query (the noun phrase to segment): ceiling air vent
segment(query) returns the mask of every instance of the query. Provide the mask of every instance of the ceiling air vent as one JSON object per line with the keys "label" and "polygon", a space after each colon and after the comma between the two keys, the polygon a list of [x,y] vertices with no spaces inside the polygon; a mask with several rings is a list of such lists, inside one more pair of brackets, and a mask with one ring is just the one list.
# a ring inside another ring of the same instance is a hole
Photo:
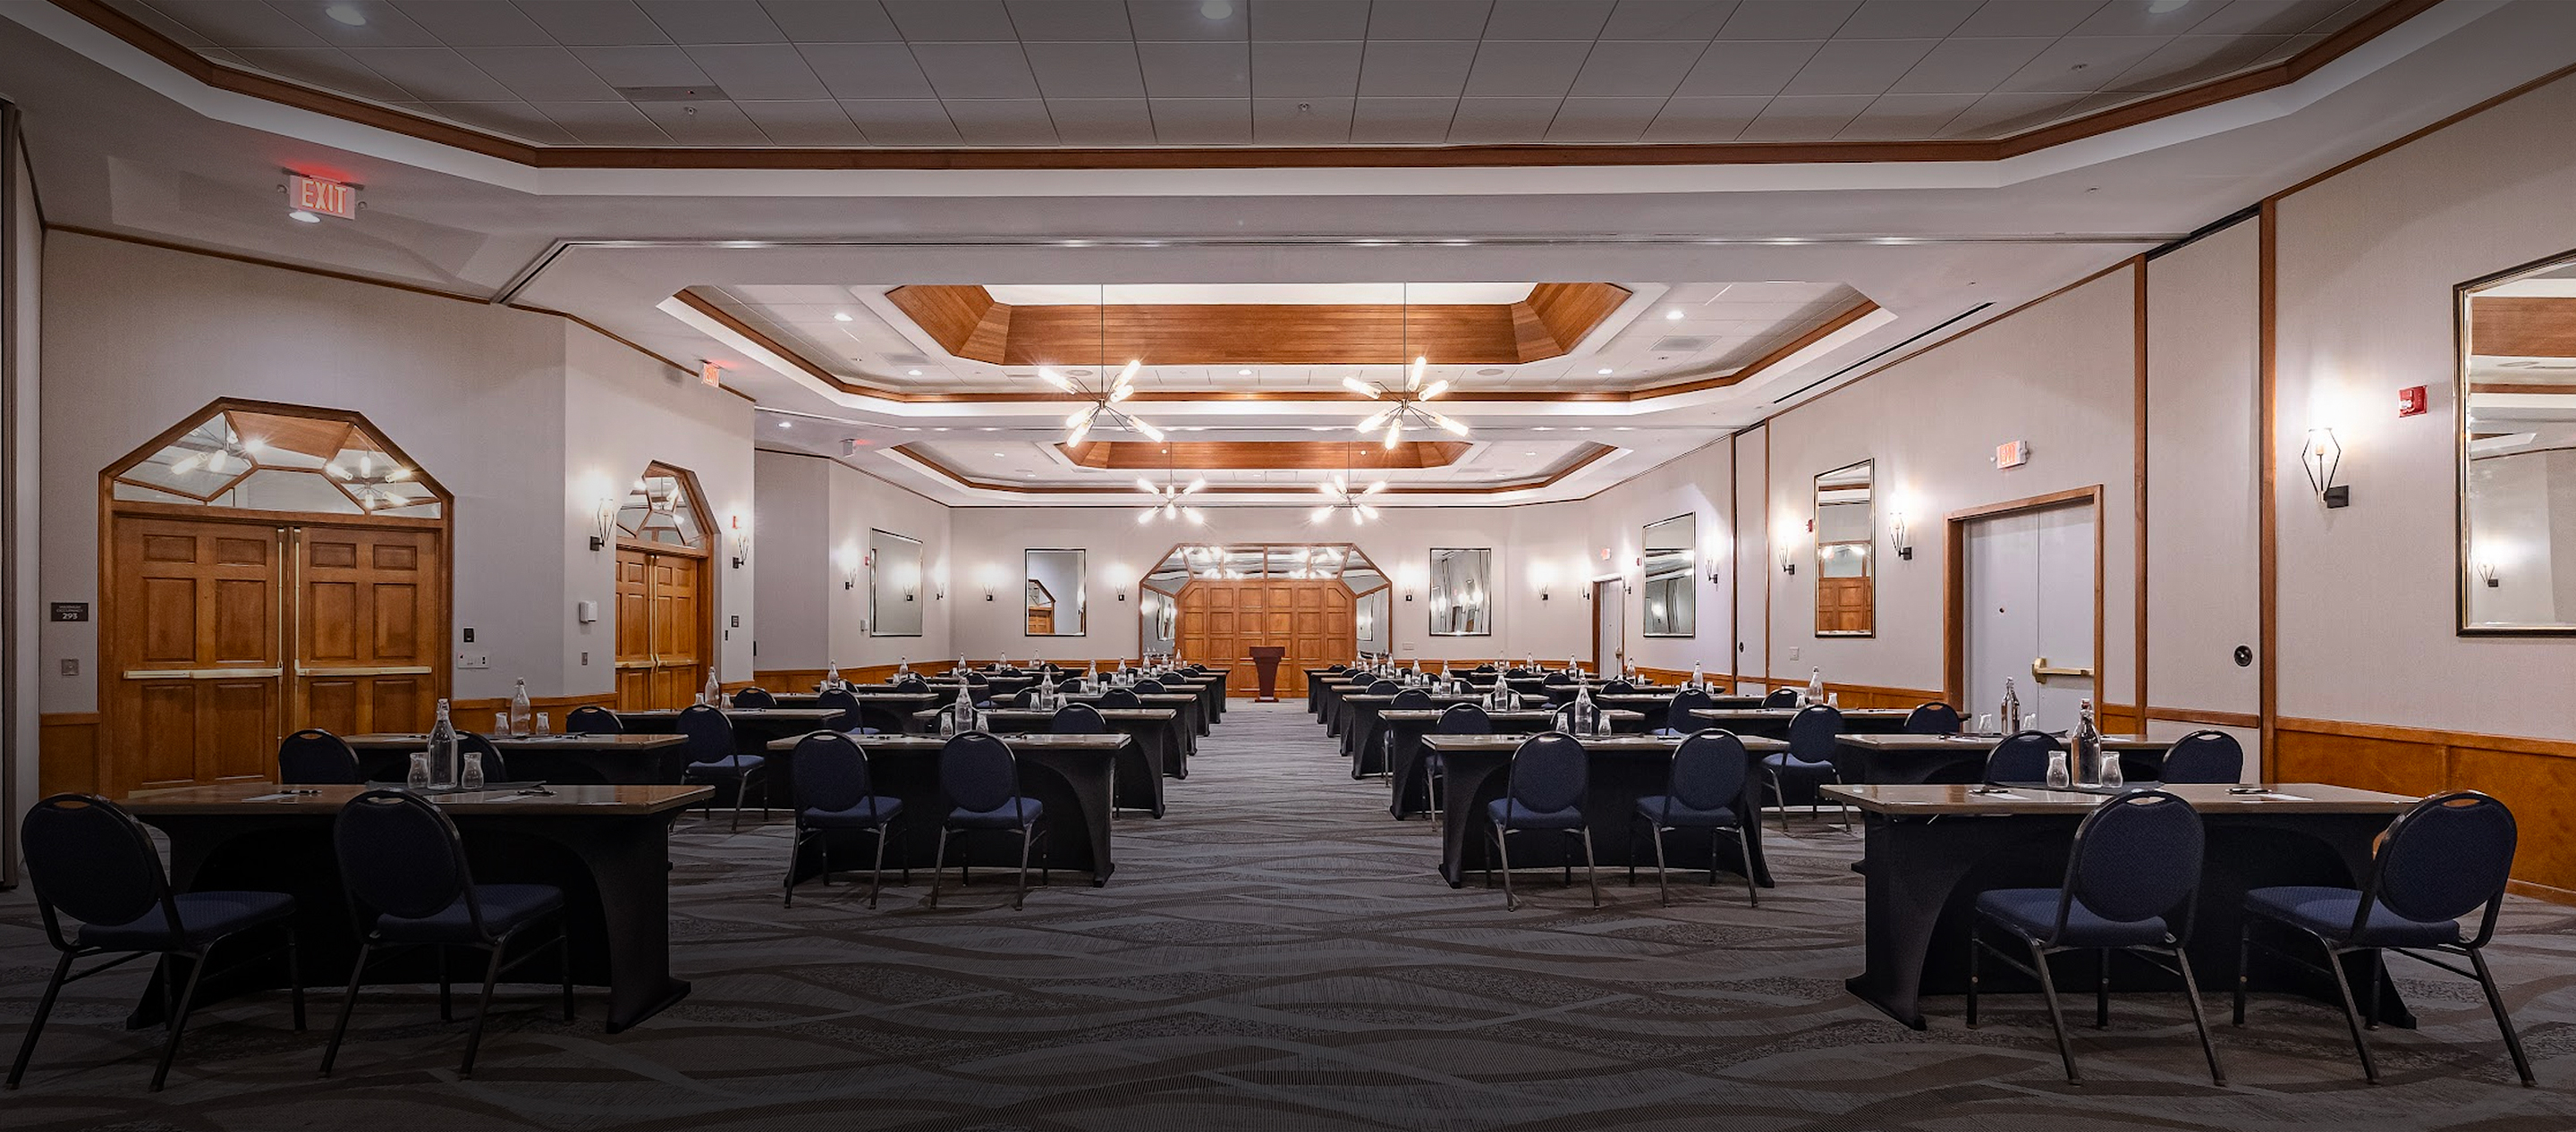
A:
{"label": "ceiling air vent", "polygon": [[650,86],[613,88],[618,95],[631,103],[684,103],[728,100],[730,96],[713,84],[688,86]]}
{"label": "ceiling air vent", "polygon": [[886,354],[886,361],[892,364],[903,365],[919,365],[930,361],[926,356],[916,353]]}
{"label": "ceiling air vent", "polygon": [[1683,336],[1666,336],[1655,341],[1650,348],[1650,352],[1658,354],[1676,354],[1695,353],[1711,346],[1715,340],[1707,337]]}

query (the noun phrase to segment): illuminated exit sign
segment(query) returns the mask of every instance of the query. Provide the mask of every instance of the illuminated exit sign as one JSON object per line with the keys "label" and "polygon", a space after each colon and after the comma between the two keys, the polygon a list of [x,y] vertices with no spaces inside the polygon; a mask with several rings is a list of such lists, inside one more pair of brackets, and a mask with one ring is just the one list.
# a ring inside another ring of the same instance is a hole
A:
{"label": "illuminated exit sign", "polygon": [[356,188],[342,183],[299,175],[291,175],[288,189],[294,208],[318,214],[355,220]]}

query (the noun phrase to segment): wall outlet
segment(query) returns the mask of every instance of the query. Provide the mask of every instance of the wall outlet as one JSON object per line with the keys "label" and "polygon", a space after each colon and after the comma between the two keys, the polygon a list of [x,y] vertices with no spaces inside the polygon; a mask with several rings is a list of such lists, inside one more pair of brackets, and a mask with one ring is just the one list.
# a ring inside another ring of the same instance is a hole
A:
{"label": "wall outlet", "polygon": [[64,677],[77,677],[80,672],[80,661],[76,658],[61,658],[60,663],[60,675]]}
{"label": "wall outlet", "polygon": [[487,654],[461,654],[457,654],[455,668],[462,670],[485,670],[489,668],[489,658]]}
{"label": "wall outlet", "polygon": [[462,641],[465,643],[474,643],[476,639],[476,630],[471,627],[466,627],[462,629]]}
{"label": "wall outlet", "polygon": [[580,653],[580,665],[587,667],[590,663],[590,654],[587,650]]}

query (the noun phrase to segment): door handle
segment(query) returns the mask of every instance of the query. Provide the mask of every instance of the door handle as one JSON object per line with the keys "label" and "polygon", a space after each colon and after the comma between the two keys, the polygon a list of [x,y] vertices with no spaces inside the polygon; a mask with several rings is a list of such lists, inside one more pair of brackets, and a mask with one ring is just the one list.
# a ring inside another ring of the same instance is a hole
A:
{"label": "door handle", "polygon": [[2050,676],[2068,677],[2093,678],[2096,671],[2090,667],[2068,667],[2050,666],[2047,657],[2034,658],[2031,669],[2034,679],[2043,681]]}
{"label": "door handle", "polygon": [[428,666],[368,666],[310,667],[299,664],[295,670],[298,677],[357,677],[413,675],[430,675],[434,670]]}

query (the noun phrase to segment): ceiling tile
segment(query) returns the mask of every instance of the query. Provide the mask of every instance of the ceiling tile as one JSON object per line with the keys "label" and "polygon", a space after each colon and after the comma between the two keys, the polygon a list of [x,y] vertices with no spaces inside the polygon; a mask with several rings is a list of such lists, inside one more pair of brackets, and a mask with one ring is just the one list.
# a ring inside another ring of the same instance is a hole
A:
{"label": "ceiling tile", "polygon": [[1501,144],[1534,143],[1543,137],[1562,98],[1552,97],[1471,97],[1461,99],[1447,139],[1454,144]]}
{"label": "ceiling tile", "polygon": [[1679,86],[1677,95],[1698,97],[1777,94],[1789,83],[1822,46],[1822,41],[1785,41],[1752,43],[1719,41],[1711,44]]}
{"label": "ceiling tile", "polygon": [[678,143],[685,145],[754,146],[767,144],[767,138],[751,120],[730,101],[711,100],[691,103],[650,103],[637,106]]}
{"label": "ceiling tile", "polygon": [[941,98],[1036,98],[1041,94],[1020,47],[1016,42],[934,43],[915,42],[910,45],[913,55]]}
{"label": "ceiling tile", "polygon": [[1245,0],[1249,3],[1250,33],[1254,40],[1292,41],[1359,40],[1367,37],[1370,14],[1369,0]]}
{"label": "ceiling tile", "polygon": [[2266,52],[2289,41],[2289,36],[2191,36],[2176,37],[2106,85],[2106,89],[2128,92],[2163,92],[2224,76],[2255,64]]}
{"label": "ceiling tile", "polygon": [[163,14],[189,28],[210,43],[230,48],[251,47],[318,47],[331,45],[320,36],[273,7],[258,0],[199,0],[185,4],[164,4],[159,7]]}
{"label": "ceiling tile", "polygon": [[1242,0],[1221,0],[1213,4],[1198,0],[1127,0],[1128,16],[1136,41],[1242,41],[1247,38],[1247,18]]}
{"label": "ceiling tile", "polygon": [[1736,0],[1619,0],[1599,34],[1603,40],[1705,41],[1717,35],[1734,13]]}
{"label": "ceiling tile", "polygon": [[460,49],[459,53],[522,99],[533,101],[568,101],[617,98],[616,92],[564,48],[558,46],[534,47],[472,47]]}
{"label": "ceiling tile", "polygon": [[1859,0],[1742,0],[1716,37],[1724,41],[1802,40],[1831,38],[1859,7]]}
{"label": "ceiling tile", "polygon": [[1363,97],[1356,101],[1350,138],[1354,143],[1377,144],[1437,143],[1443,141],[1456,111],[1458,99],[1431,97]]}
{"label": "ceiling tile", "polygon": [[937,99],[847,99],[840,100],[845,111],[873,145],[955,145],[961,140],[944,107]]}
{"label": "ceiling tile", "polygon": [[2064,36],[2089,17],[2102,5],[2096,0],[1989,0],[1952,34],[1961,36],[1990,37]]}
{"label": "ceiling tile", "polygon": [[828,92],[792,44],[777,43],[694,46],[686,50],[692,60],[730,97],[736,100],[803,100],[827,98]]}
{"label": "ceiling tile", "polygon": [[648,16],[678,44],[703,44],[785,42],[785,33],[770,19],[760,5],[734,0],[637,0]]}
{"label": "ceiling tile", "polygon": [[971,145],[1019,146],[1053,145],[1058,139],[1045,102],[1035,99],[952,99],[943,101],[963,143]]}
{"label": "ceiling tile", "polygon": [[1070,146],[1119,146],[1152,144],[1155,140],[1151,113],[1145,98],[1108,99],[1048,99],[1048,107],[1061,143]]}
{"label": "ceiling tile", "polygon": [[540,102],[536,107],[584,145],[670,145],[671,138],[634,106],[621,101]]}
{"label": "ceiling tile", "polygon": [[332,18],[327,11],[337,0],[275,0],[271,6],[323,41],[339,47],[412,47],[443,46],[441,39],[393,5],[382,0],[352,0],[352,5],[362,12],[366,20],[355,27]]}
{"label": "ceiling tile", "polygon": [[1945,135],[1953,137],[1990,137],[1999,136],[2046,121],[2074,100],[2070,95],[2051,93],[2000,92],[1983,96],[1944,130]]}
{"label": "ceiling tile", "polygon": [[1367,43],[1359,89],[1362,96],[1456,96],[1463,88],[1478,45],[1473,42],[1392,42],[1373,40]]}
{"label": "ceiling tile", "polygon": [[452,50],[445,48],[353,48],[347,53],[376,73],[408,90],[422,101],[500,101],[516,97],[505,87]]}
{"label": "ceiling tile", "polygon": [[1017,38],[1023,43],[1088,42],[1126,42],[1132,38],[1126,6],[1119,0],[1008,0],[1007,11]]}
{"label": "ceiling tile", "polygon": [[2227,34],[2290,35],[2343,26],[2374,6],[2353,0],[2236,0],[2218,5],[2216,0],[2195,0],[2194,6],[2217,4],[2215,12],[2188,28],[2195,35]]}
{"label": "ceiling tile", "polygon": [[1590,40],[1599,35],[1613,7],[1594,0],[1497,0],[1488,17],[1482,36],[1489,40]]}
{"label": "ceiling tile", "polygon": [[576,47],[571,52],[611,87],[673,86],[703,85],[712,82],[683,49],[675,46],[623,46],[619,47]]}
{"label": "ceiling tile", "polygon": [[631,0],[518,0],[518,7],[559,42],[569,46],[624,46],[670,43],[670,38]]}
{"label": "ceiling tile", "polygon": [[514,100],[501,102],[431,102],[423,104],[428,112],[455,122],[541,144],[572,144],[576,137],[529,103]]}
{"label": "ceiling tile", "polygon": [[1564,96],[1583,66],[1590,47],[1590,42],[1497,41],[1489,39],[1480,45],[1464,91],[1469,96]]}
{"label": "ceiling tile", "polygon": [[1259,96],[1284,97],[1349,97],[1357,92],[1364,44],[1356,41],[1319,42],[1296,41],[1292,42],[1255,42],[1251,44],[1252,93]]}
{"label": "ceiling tile", "polygon": [[1644,140],[1648,142],[1723,142],[1735,140],[1772,100],[1769,96],[1729,96],[1725,97],[1675,97],[1670,99],[1647,130]]}
{"label": "ceiling tile", "polygon": [[1237,42],[1139,42],[1134,46],[1143,69],[1147,93],[1155,98],[1178,97],[1203,98],[1249,97],[1250,93],[1250,63],[1246,44]]}
{"label": "ceiling tile", "polygon": [[1253,142],[1264,145],[1297,145],[1342,144],[1350,142],[1354,100],[1348,97],[1319,98],[1257,98],[1253,100]]}
{"label": "ceiling tile", "polygon": [[1955,38],[1942,41],[1888,89],[1893,93],[1985,94],[1995,90],[2049,47],[2053,40],[2034,38]]}
{"label": "ceiling tile", "polygon": [[901,40],[901,34],[880,4],[872,0],[834,0],[828,3],[817,3],[812,0],[764,0],[762,6],[772,21],[790,40],[801,43],[891,42]]}
{"label": "ceiling tile", "polygon": [[1169,145],[1204,145],[1243,144],[1250,140],[1250,100],[1246,98],[1152,98],[1150,102],[1157,142]]}
{"label": "ceiling tile", "polygon": [[1951,34],[1981,7],[1981,0],[1867,0],[1833,35],[1838,39],[1879,39],[1940,38]]}
{"label": "ceiling tile", "polygon": [[1629,143],[1638,141],[1666,104],[1666,98],[1658,97],[1570,97],[1563,100],[1548,128],[1544,140],[1551,143]]}
{"label": "ceiling tile", "polygon": [[935,42],[1005,41],[1014,39],[1014,30],[1005,5],[998,0],[884,0],[884,7],[906,40],[914,43]]}
{"label": "ceiling tile", "polygon": [[837,101],[825,100],[800,100],[796,101],[743,101],[735,104],[762,132],[772,144],[783,146],[843,146],[863,144],[866,139]]}
{"label": "ceiling tile", "polygon": [[2163,0],[2108,0],[2067,34],[2081,36],[2145,36],[2168,37],[2185,33],[2215,14],[2222,4],[2212,1],[2196,5],[2187,3],[2158,12]]}
{"label": "ceiling tile", "polygon": [[839,99],[912,99],[932,97],[932,88],[908,47],[900,43],[856,43],[848,44],[801,44],[797,49],[833,96]]}
{"label": "ceiling tile", "polygon": [[1372,40],[1475,40],[1481,38],[1491,7],[1490,0],[1405,0],[1401,3],[1376,3],[1371,6],[1367,37]]}
{"label": "ceiling tile", "polygon": [[398,5],[406,16],[436,37],[439,42],[452,47],[487,46],[555,46],[555,38],[526,15],[517,5],[504,0],[406,0]]}
{"label": "ceiling tile", "polygon": [[1875,94],[1884,92],[1930,51],[1937,41],[1927,39],[1836,40],[1825,43],[1782,91],[1792,95]]}
{"label": "ceiling tile", "polygon": [[1120,42],[1036,42],[1023,44],[1024,55],[1041,90],[1048,99],[1142,97],[1146,93],[1135,44]]}
{"label": "ceiling tile", "polygon": [[1663,96],[1671,94],[1707,48],[1707,43],[1691,41],[1657,42],[1603,40],[1594,44],[1569,92],[1577,96]]}
{"label": "ceiling tile", "polygon": [[1980,96],[1968,94],[1904,94],[1881,96],[1849,123],[1837,137],[1842,140],[1918,140],[1939,138],[1949,123],[1977,101]]}
{"label": "ceiling tile", "polygon": [[2165,40],[2146,37],[2069,37],[2058,40],[2003,83],[2000,90],[2014,91],[2091,92],[2116,79],[2164,44]]}
{"label": "ceiling tile", "polygon": [[192,48],[213,46],[213,41],[203,34],[172,18],[155,8],[146,0],[103,0],[107,6],[146,25],[156,32],[181,44]]}
{"label": "ceiling tile", "polygon": [[244,47],[236,50],[237,56],[252,66],[268,73],[335,91],[377,101],[414,101],[414,96],[335,47],[271,48]]}

